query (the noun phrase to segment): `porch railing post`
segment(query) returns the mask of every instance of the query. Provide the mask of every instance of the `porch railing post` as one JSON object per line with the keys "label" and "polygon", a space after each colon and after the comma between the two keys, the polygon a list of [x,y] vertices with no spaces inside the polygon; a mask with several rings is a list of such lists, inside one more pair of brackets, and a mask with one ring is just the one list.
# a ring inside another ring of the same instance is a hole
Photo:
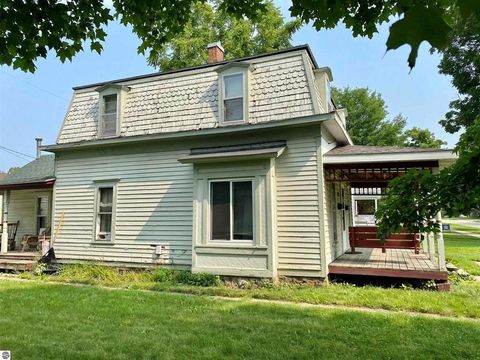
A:
{"label": "porch railing post", "polygon": [[442,225],[442,219],[441,212],[438,212],[436,217],[436,221],[440,228],[440,231],[436,234],[438,253],[438,261],[439,269],[442,270],[446,270],[446,265],[445,250],[443,234]]}
{"label": "porch railing post", "polygon": [[431,232],[427,234],[428,248],[429,259],[433,260],[435,256],[435,251],[434,238],[432,233]]}
{"label": "porch railing post", "polygon": [[7,253],[8,249],[8,215],[9,191],[5,190],[3,194],[3,204],[2,229],[1,240],[0,253],[5,254]]}

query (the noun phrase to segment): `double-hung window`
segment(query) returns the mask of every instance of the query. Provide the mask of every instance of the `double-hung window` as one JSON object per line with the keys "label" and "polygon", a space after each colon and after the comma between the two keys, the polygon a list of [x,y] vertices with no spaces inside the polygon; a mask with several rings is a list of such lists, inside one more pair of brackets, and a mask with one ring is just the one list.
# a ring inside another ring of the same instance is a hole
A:
{"label": "double-hung window", "polygon": [[102,240],[107,241],[112,240],[113,209],[114,205],[114,187],[110,185],[106,186],[101,186],[97,188],[97,201],[96,208],[97,206],[96,217],[96,240]]}
{"label": "double-hung window", "polygon": [[224,122],[242,121],[245,120],[244,107],[244,73],[234,73],[236,74],[224,75],[223,78],[223,118]]}
{"label": "double-hung window", "polygon": [[113,136],[117,136],[118,116],[118,97],[116,93],[114,94],[105,95],[102,97],[103,101],[103,110],[101,116],[101,133],[103,137]]}
{"label": "double-hung window", "polygon": [[41,196],[37,197],[37,209],[36,214],[37,234],[41,234],[44,233],[47,228],[48,218],[47,219],[48,213],[48,196]]}
{"label": "double-hung window", "polygon": [[253,241],[253,181],[242,179],[240,180],[216,180],[210,182],[210,192],[211,240],[236,241]]}

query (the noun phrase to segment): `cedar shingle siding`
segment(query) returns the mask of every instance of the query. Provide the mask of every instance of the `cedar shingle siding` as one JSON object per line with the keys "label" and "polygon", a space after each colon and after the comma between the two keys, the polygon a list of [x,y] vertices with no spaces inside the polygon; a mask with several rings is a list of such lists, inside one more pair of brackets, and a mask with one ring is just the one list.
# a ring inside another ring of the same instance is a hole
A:
{"label": "cedar shingle siding", "polygon": [[[201,70],[184,72],[173,76],[157,77],[127,81],[121,84],[128,86],[130,90],[125,97],[125,105],[120,134],[124,136],[146,135],[213,128],[218,126],[218,74],[213,67]],[[314,114],[313,106],[302,58],[297,52],[279,59],[264,58],[252,65],[250,79],[249,123],[258,123],[310,115]],[[58,139],[59,144],[91,140],[96,139],[99,108],[99,96],[94,87],[75,91],[69,111]]]}

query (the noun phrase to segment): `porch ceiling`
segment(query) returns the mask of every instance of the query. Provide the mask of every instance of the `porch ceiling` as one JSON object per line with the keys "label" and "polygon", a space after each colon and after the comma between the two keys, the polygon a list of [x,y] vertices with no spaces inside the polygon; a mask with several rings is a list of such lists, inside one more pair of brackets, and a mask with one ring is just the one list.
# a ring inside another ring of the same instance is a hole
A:
{"label": "porch ceiling", "polygon": [[438,161],[410,161],[408,162],[394,162],[372,163],[325,164],[325,180],[331,182],[349,182],[352,187],[384,187],[394,178],[403,175],[411,169],[430,170],[439,166]]}

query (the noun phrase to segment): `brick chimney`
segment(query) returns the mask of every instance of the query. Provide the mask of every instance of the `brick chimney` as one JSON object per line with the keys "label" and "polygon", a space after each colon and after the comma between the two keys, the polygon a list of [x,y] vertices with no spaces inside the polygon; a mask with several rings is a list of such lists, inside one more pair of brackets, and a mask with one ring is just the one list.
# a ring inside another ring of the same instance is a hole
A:
{"label": "brick chimney", "polygon": [[224,57],[225,51],[220,42],[214,42],[216,43],[211,43],[207,45],[208,56],[208,60],[207,61],[209,64],[224,61]]}

